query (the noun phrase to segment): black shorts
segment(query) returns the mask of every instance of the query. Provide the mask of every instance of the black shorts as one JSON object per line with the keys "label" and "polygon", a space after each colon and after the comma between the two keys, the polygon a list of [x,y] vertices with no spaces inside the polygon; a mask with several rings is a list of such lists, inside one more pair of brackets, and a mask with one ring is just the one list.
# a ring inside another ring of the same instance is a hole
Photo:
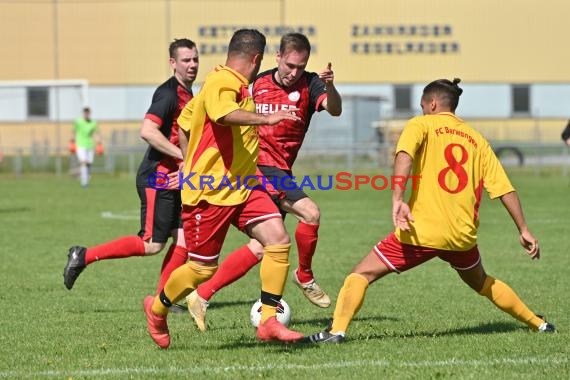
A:
{"label": "black shorts", "polygon": [[298,185],[293,179],[292,172],[289,172],[276,167],[259,165],[258,168],[262,175],[268,180],[264,181],[261,177],[259,180],[263,187],[270,195],[279,208],[282,214],[285,215],[285,212],[281,209],[279,201],[283,199],[293,202],[309,197]]}
{"label": "black shorts", "polygon": [[153,242],[160,243],[166,243],[171,235],[171,231],[175,229],[182,228],[181,215],[181,196],[180,191],[174,190],[159,190],[148,187],[137,187],[137,191],[141,202],[141,229],[137,235],[146,241],[151,238]]}

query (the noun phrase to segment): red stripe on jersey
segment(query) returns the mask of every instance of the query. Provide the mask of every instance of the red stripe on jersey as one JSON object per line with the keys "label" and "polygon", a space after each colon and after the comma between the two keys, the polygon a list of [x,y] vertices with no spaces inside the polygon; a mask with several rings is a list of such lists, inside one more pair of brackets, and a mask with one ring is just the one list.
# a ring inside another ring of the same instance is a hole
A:
{"label": "red stripe on jersey", "polygon": [[326,98],[327,100],[327,95],[328,94],[324,93],[318,99],[316,103],[315,111],[319,111],[320,108],[322,103]]}
{"label": "red stripe on jersey", "polygon": [[153,114],[147,113],[144,118],[152,121],[160,126],[162,126],[163,120],[159,117]]}
{"label": "red stripe on jersey", "polygon": [[178,101],[177,108],[173,116],[173,120],[172,125],[171,132],[169,140],[173,145],[179,146],[179,126],[177,120],[181,112],[189,101],[193,98],[192,94],[187,91],[183,86],[179,85],[177,88],[177,99]]}
{"label": "red stripe on jersey", "polygon": [[[177,120],[181,112],[187,103],[192,99],[193,95],[186,89],[182,85],[178,84],[176,91],[177,91],[177,108],[173,115],[171,128],[169,140],[175,146],[179,147],[179,127]],[[183,161],[170,156],[164,155],[162,159],[159,164],[159,167],[167,172],[175,172]]]}

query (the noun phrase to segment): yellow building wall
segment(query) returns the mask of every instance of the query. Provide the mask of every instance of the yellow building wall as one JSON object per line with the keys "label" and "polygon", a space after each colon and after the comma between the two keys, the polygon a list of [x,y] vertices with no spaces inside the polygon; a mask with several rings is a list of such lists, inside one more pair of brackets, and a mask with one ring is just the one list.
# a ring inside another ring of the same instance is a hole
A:
{"label": "yellow building wall", "polygon": [[225,54],[220,50],[227,45],[233,29],[245,26],[267,30],[269,48],[263,69],[274,66],[274,53],[283,25],[307,33],[315,48],[308,69],[316,71],[332,61],[338,83],[421,83],[440,77],[461,77],[465,82],[496,83],[570,82],[570,70],[566,69],[570,58],[570,51],[567,47],[567,16],[570,12],[570,2],[563,0],[538,1],[530,0],[483,0],[475,1],[439,0],[435,1],[415,0],[398,1],[370,0],[335,1],[331,0],[139,0],[100,1],[96,0],[47,0],[21,0],[17,2],[0,2],[0,80],[49,79],[88,79],[91,84],[158,84],[169,75],[167,47],[174,37],[189,37],[199,44],[202,49],[200,82],[214,65],[225,62]]}
{"label": "yellow building wall", "polygon": [[[482,0],[469,2],[453,0],[409,0],[403,1],[369,0],[336,1],[332,0],[72,0],[22,0],[18,1],[0,1],[0,80],[87,79],[91,85],[159,85],[170,75],[167,50],[172,38],[189,37],[197,43],[201,52],[201,67],[197,82],[201,82],[212,67],[225,61],[224,51],[234,30],[241,27],[254,27],[266,32],[268,47],[262,70],[275,66],[274,56],[281,35],[288,30],[300,31],[308,35],[314,47],[308,69],[316,72],[332,61],[337,83],[423,83],[441,77],[461,77],[465,83],[570,83],[570,51],[567,47],[567,16],[570,12],[570,2],[563,0],[536,1],[532,0]],[[491,139],[558,142],[560,132],[567,120],[488,120],[472,120],[472,124]],[[6,147],[28,146],[30,141],[55,140],[57,135],[65,145],[70,136],[70,125],[50,123],[2,123],[0,127],[1,144]],[[100,123],[104,139],[108,140],[113,129],[138,129],[138,123]]]}

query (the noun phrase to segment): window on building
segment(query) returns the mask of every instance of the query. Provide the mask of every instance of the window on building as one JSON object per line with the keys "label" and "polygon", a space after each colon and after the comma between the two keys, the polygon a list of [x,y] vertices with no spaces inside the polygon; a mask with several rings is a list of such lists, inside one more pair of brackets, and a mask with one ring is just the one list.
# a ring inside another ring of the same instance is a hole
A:
{"label": "window on building", "polygon": [[399,116],[407,116],[413,114],[412,103],[412,85],[398,85],[394,87],[394,93],[395,107],[394,105],[395,114]]}
{"label": "window on building", "polygon": [[47,118],[49,115],[49,87],[28,87],[27,90],[28,117],[35,118]]}
{"label": "window on building", "polygon": [[517,115],[524,114],[530,114],[530,89],[529,85],[512,85],[512,110],[513,114]]}

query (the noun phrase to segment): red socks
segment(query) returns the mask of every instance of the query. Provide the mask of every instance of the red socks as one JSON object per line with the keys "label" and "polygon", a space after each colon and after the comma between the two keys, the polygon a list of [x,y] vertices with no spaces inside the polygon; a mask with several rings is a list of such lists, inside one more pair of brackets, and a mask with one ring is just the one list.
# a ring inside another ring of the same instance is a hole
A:
{"label": "red socks", "polygon": [[157,288],[157,294],[160,294],[161,291],[169,278],[171,273],[176,269],[186,263],[187,259],[187,250],[185,247],[179,246],[173,243],[170,247],[163,261],[159,282]]}
{"label": "red socks", "polygon": [[252,252],[246,244],[235,251],[229,254],[222,262],[214,276],[205,282],[199,285],[196,291],[200,297],[207,301],[213,296],[215,292],[228,285],[234,282],[245,275],[249,270],[259,262],[259,260]]}
{"label": "red socks", "polygon": [[314,279],[312,271],[312,259],[315,253],[318,237],[318,233],[319,225],[303,223],[304,222],[299,222],[296,229],[295,236],[298,252],[298,257],[299,267],[296,273],[298,278],[301,283],[307,283]]}
{"label": "red socks", "polygon": [[88,265],[95,261],[101,260],[123,258],[134,256],[145,256],[145,248],[143,240],[137,236],[127,236],[87,249],[86,251],[85,264]]}

